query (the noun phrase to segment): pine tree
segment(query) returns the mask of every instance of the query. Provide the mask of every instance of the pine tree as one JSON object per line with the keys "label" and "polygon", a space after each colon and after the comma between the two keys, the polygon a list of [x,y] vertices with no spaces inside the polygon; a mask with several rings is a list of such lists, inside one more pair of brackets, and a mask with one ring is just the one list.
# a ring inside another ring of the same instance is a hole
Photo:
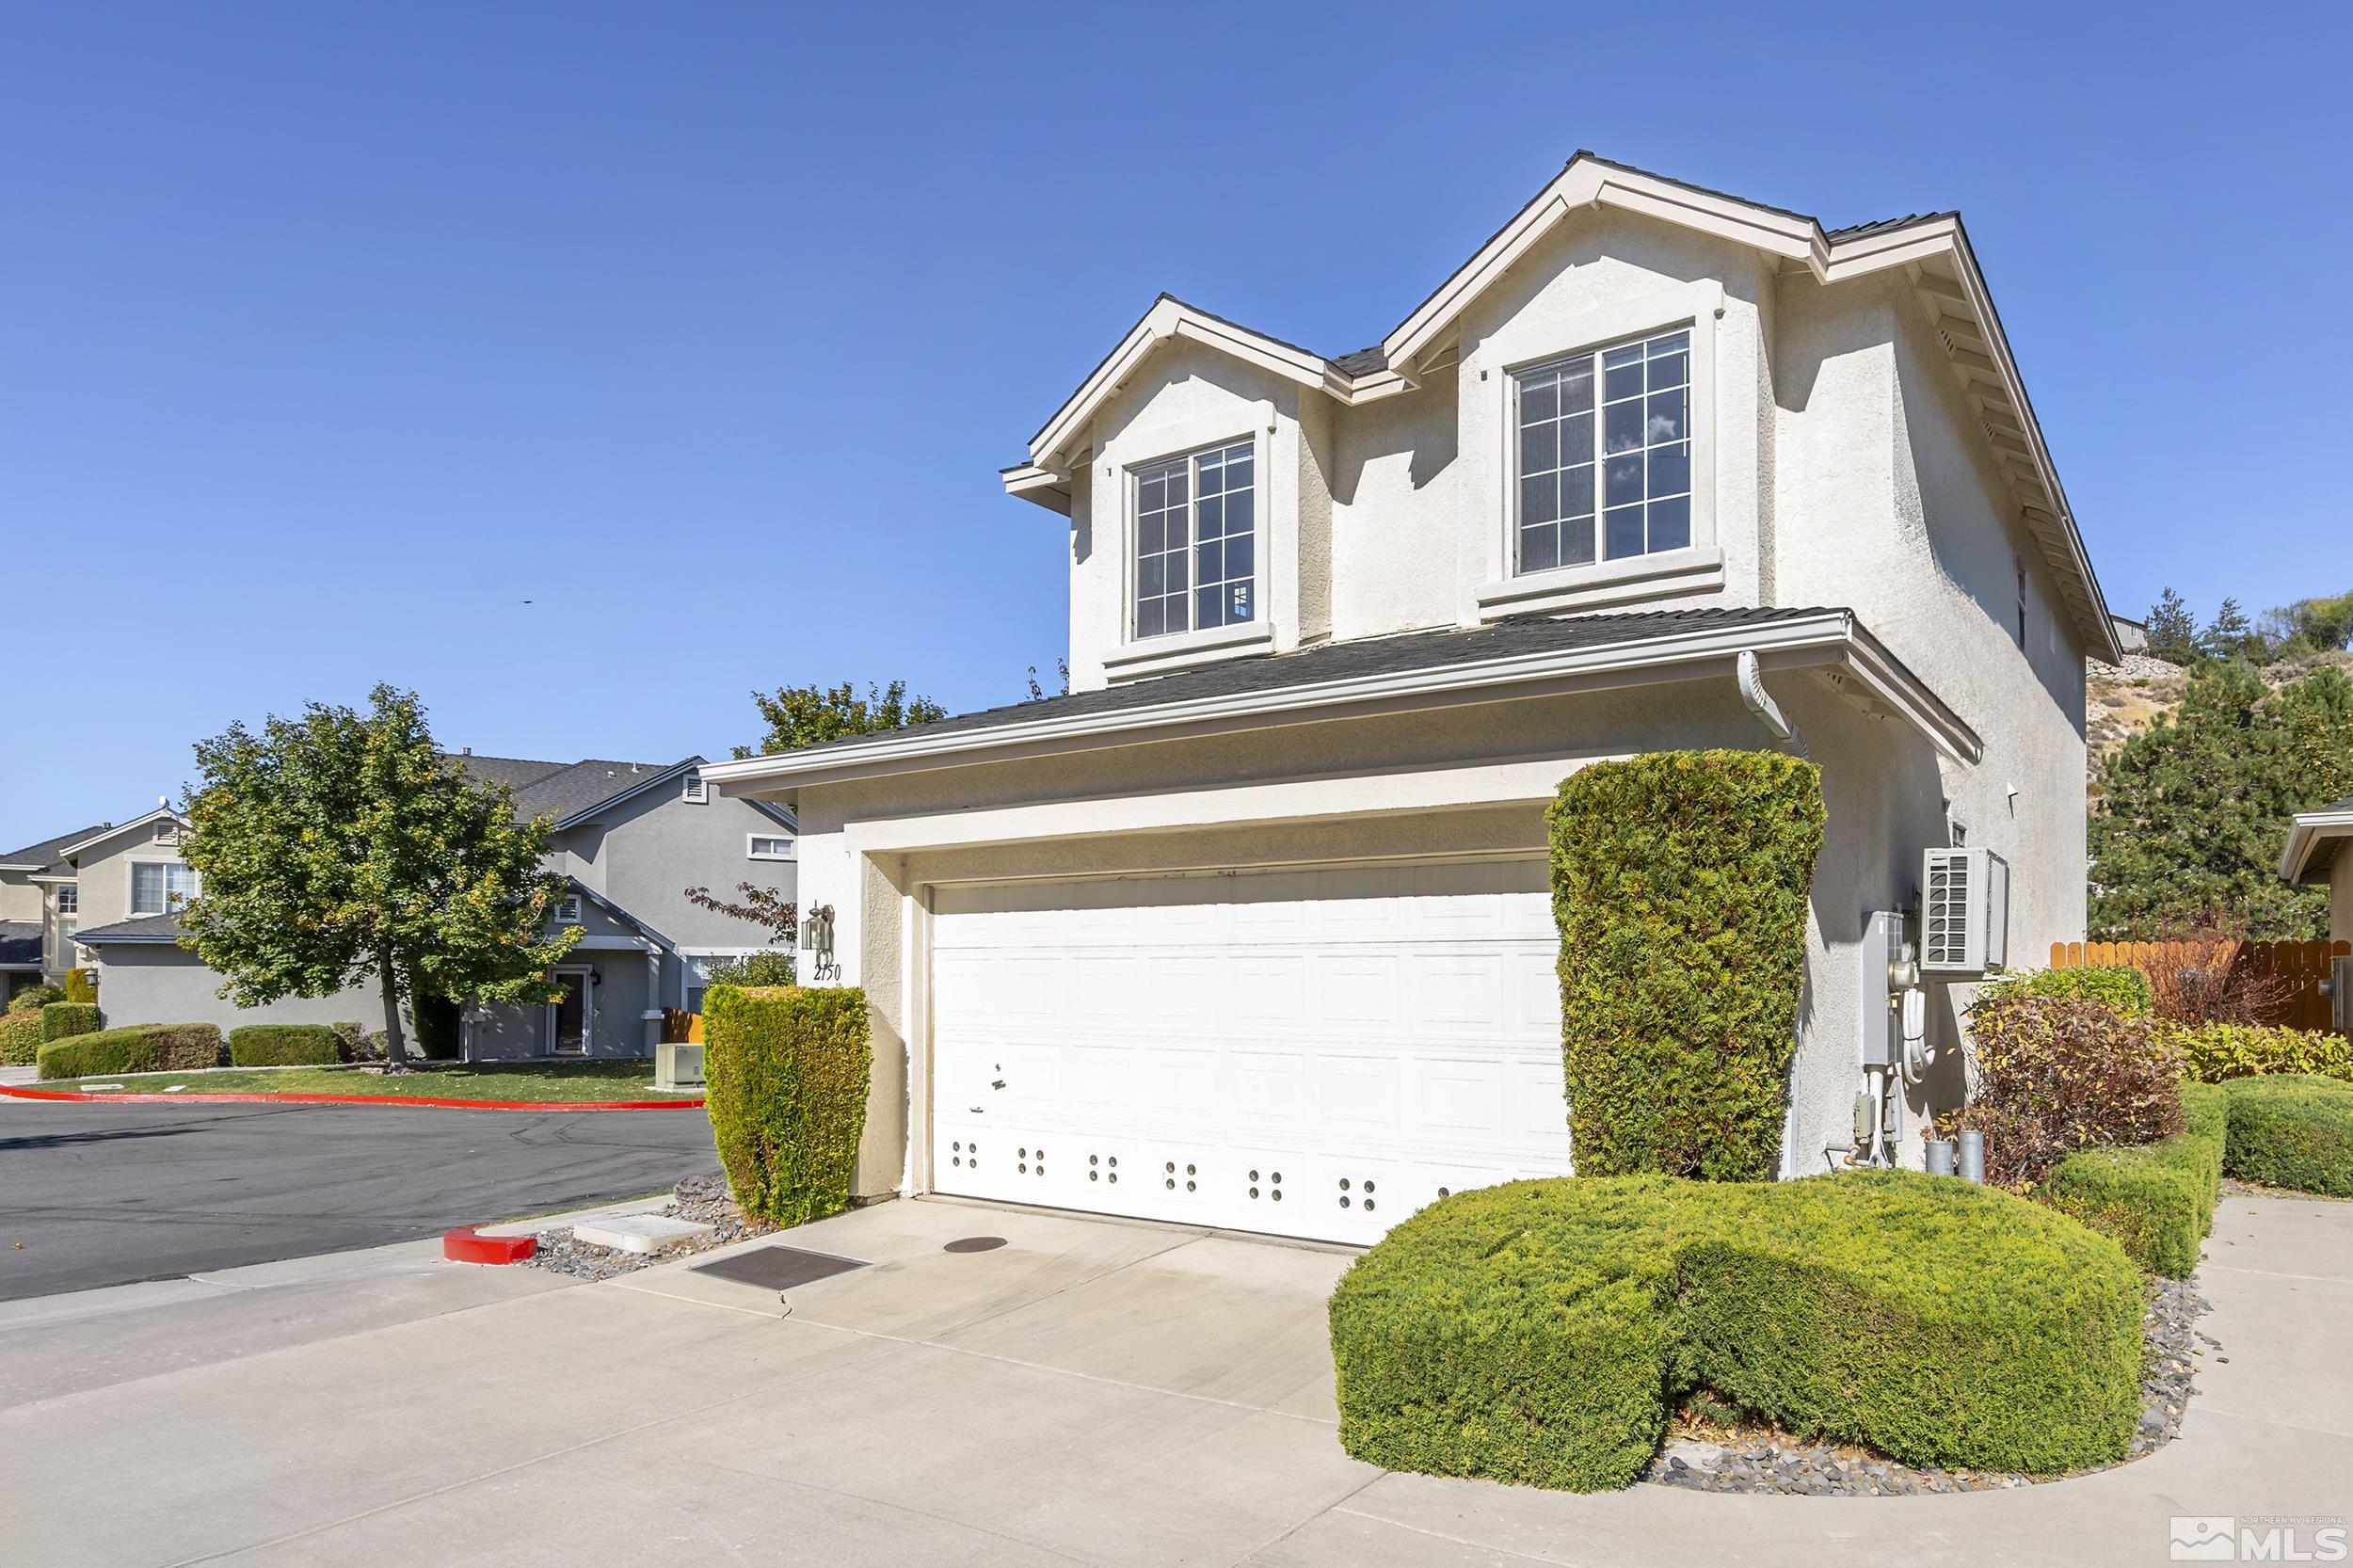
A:
{"label": "pine tree", "polygon": [[2235,599],[2225,597],[2214,618],[2200,635],[2200,651],[2215,659],[2233,659],[2248,653],[2254,635],[2252,624]]}
{"label": "pine tree", "polygon": [[2169,586],[2162,589],[2159,600],[2149,612],[2147,626],[2149,651],[2153,656],[2178,664],[2189,664],[2197,658],[2197,630],[2194,618],[2187,605],[2174,590]]}

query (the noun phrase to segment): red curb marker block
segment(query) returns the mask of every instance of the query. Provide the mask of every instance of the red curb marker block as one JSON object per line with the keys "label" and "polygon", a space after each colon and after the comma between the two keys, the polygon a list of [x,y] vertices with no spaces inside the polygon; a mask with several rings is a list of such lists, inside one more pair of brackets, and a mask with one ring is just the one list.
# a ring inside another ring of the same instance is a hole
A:
{"label": "red curb marker block", "polygon": [[531,1258],[536,1253],[536,1238],[530,1235],[516,1237],[492,1237],[479,1235],[473,1227],[469,1226],[444,1233],[443,1245],[445,1260],[488,1265],[501,1265],[516,1263]]}

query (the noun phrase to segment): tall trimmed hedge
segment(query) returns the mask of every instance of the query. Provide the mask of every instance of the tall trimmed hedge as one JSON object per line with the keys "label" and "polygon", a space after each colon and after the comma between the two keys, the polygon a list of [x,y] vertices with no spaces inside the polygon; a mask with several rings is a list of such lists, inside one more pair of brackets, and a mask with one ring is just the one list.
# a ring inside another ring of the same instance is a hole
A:
{"label": "tall trimmed hedge", "polygon": [[333,1028],[323,1025],[260,1024],[240,1026],[231,1031],[227,1041],[232,1066],[334,1065],[344,1060],[341,1039]]}
{"label": "tall trimmed hedge", "polygon": [[2201,1025],[2165,1025],[2166,1035],[2182,1053],[2191,1075],[2201,1081],[2213,1083],[2263,1075],[2305,1074],[2353,1082],[2353,1038],[2332,1032],[2267,1026],[2214,1023]]}
{"label": "tall trimmed hedge", "polygon": [[2181,1088],[2185,1130],[2148,1144],[2087,1148],[2069,1155],[2052,1167],[2034,1195],[2042,1202],[2116,1240],[2136,1263],[2156,1273],[2179,1279],[2196,1269],[2201,1241],[2211,1232],[2219,1182],[2224,1169],[2228,1112],[2225,1089],[2189,1082]]}
{"label": "tall trimmed hedge", "polygon": [[1629,1485],[1651,1457],[1679,1396],[1702,1388],[1810,1437],[1865,1444],[1906,1463],[2051,1472],[2123,1458],[2139,1419],[2141,1277],[2115,1243],[2038,1205],[1975,1184],[1912,1172],[1877,1170],[1775,1183],[1713,1184],[1648,1177],[1542,1179],[1457,1193],[1408,1219],[1350,1267],[1329,1304],[1342,1445],[1353,1457],[1389,1468],[1587,1491]]}
{"label": "tall trimmed hedge", "polygon": [[1826,824],[1817,767],[1801,760],[1773,753],[1719,750],[1660,753],[1590,765],[1564,781],[1548,814],[1553,897],[1561,951],[1564,1067],[1575,1167],[1584,1176],[1651,1173],[1719,1180],[1768,1180],[1778,1171],[1788,1071],[1804,970],[1807,898]]}
{"label": "tall trimmed hedge", "polygon": [[93,1003],[70,1000],[47,1003],[40,1010],[43,1043],[97,1032],[102,1026],[100,1007]]}
{"label": "tall trimmed hedge", "polygon": [[2235,1177],[2275,1187],[2338,1197],[2353,1197],[2353,1085],[2309,1075],[2283,1075],[2235,1080],[2229,1083],[2229,1135],[2225,1170]]}
{"label": "tall trimmed hedge", "polygon": [[225,1049],[221,1031],[210,1023],[136,1025],[84,1034],[45,1044],[38,1051],[38,1077],[45,1080],[105,1075],[185,1070],[217,1066]]}
{"label": "tall trimmed hedge", "polygon": [[737,1202],[748,1212],[790,1225],[840,1213],[850,1202],[872,1064],[866,998],[861,988],[741,987],[721,985],[707,992],[704,1009],[706,1104],[719,1155]]}

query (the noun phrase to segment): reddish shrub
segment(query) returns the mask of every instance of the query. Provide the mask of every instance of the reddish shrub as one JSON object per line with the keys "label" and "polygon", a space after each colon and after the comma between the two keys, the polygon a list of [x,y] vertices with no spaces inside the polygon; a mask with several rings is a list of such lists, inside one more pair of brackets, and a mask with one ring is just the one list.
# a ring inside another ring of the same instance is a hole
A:
{"label": "reddish shrub", "polygon": [[2089,1146],[2146,1144],[2183,1130],[2182,1056],[2151,1019],[2125,1019],[2094,1002],[2015,995],[1984,1001],[1970,1016],[1978,1077],[1977,1095],[1961,1113],[1939,1119],[1939,1130],[1975,1129],[1985,1133],[1988,1180],[2014,1188],[2031,1186],[2065,1155]]}

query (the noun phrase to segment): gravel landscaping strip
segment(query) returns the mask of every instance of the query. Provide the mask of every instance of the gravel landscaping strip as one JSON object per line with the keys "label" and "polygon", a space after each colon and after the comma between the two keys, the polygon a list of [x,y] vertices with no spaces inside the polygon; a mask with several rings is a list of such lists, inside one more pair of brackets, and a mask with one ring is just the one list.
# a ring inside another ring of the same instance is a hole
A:
{"label": "gravel landscaping strip", "polygon": [[[1870,1496],[2009,1489],[2060,1479],[2010,1473],[1910,1466],[1865,1448],[1811,1442],[1772,1428],[1722,1426],[1687,1416],[1678,1422],[1644,1474],[1645,1480],[1711,1492]],[[2196,1325],[2209,1307],[2191,1281],[2158,1280],[2151,1289],[2144,1322],[2146,1340],[2142,1383],[2143,1413],[2125,1464],[2143,1456],[2178,1436],[2199,1361],[2212,1352],[2223,1362],[2219,1344]]]}
{"label": "gravel landscaping strip", "polygon": [[747,1218],[728,1195],[724,1177],[701,1175],[679,1181],[661,1211],[663,1215],[713,1225],[712,1232],[686,1240],[657,1254],[638,1254],[575,1241],[570,1226],[537,1232],[538,1251],[524,1265],[592,1280],[608,1279],[655,1264],[711,1250],[775,1232],[778,1227],[769,1221]]}

